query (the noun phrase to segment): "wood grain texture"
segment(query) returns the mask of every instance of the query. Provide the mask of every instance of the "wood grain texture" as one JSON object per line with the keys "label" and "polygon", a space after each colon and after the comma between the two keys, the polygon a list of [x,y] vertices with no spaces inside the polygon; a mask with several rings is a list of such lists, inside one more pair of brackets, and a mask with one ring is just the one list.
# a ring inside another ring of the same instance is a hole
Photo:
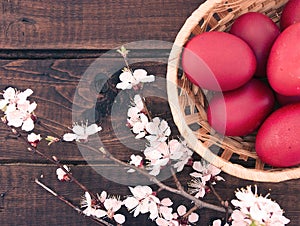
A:
{"label": "wood grain texture", "polygon": [[[1,178],[7,178],[1,182],[0,193],[7,192],[4,197],[0,197],[0,221],[2,226],[21,225],[27,225],[36,226],[40,225],[51,226],[81,225],[88,226],[96,225],[93,221],[77,214],[74,210],[67,206],[34,183],[34,179],[38,178],[44,183],[48,185],[59,194],[64,196],[75,205],[79,207],[81,196],[85,193],[74,184],[66,182],[59,182],[56,178],[55,173],[56,167],[52,165],[30,164],[21,164],[17,165],[0,165],[0,172]],[[266,195],[267,193],[271,192],[271,198],[277,200],[281,207],[288,211],[284,214],[291,219],[290,226],[296,226],[300,224],[299,215],[300,204],[296,200],[300,191],[299,184],[293,181],[276,184],[264,183],[258,183],[259,193]],[[104,177],[96,172],[92,167],[78,165],[76,166],[70,165],[73,174],[94,193],[99,193],[105,190],[112,194],[126,195],[130,194],[127,185],[117,184],[109,180],[109,177]],[[215,186],[216,190],[222,195],[224,199],[230,199],[234,198],[234,192],[237,187],[242,187],[248,185],[254,185],[255,183],[247,181],[243,181],[225,174],[221,174],[227,182],[221,182]],[[130,215],[126,215],[127,219],[126,225],[156,225],[148,220],[148,215],[146,214],[134,218]],[[200,220],[197,225],[208,225],[211,216],[222,217],[222,214],[209,210],[200,210]],[[108,165],[102,165],[103,170],[109,171],[112,177],[117,177],[119,172],[116,168]],[[182,205],[191,206],[189,202],[178,196],[171,195],[175,199],[174,206]],[[184,187],[189,178],[187,174],[189,170],[182,174],[178,175]],[[217,204],[215,199],[212,194],[208,194],[203,200]],[[166,192],[162,192],[157,195],[161,198],[169,196],[170,194]],[[172,186],[174,186],[170,178],[166,182]],[[125,210],[120,211],[125,213]],[[43,175],[42,179],[39,177]]]}
{"label": "wood grain texture", "polygon": [[[187,0],[146,1],[140,0],[111,1],[85,0],[56,0],[52,1],[40,0],[1,0],[0,5],[0,90],[13,86],[22,90],[30,87],[34,92],[31,99],[39,103],[36,112],[42,125],[36,125],[37,131],[43,135],[65,134],[75,118],[95,120],[103,127],[100,137],[93,137],[90,142],[95,142],[95,147],[104,146],[111,154],[126,162],[132,153],[139,154],[145,143],[135,138],[125,124],[128,105],[134,93],[117,91],[115,85],[124,63],[115,50],[107,53],[107,50],[132,41],[151,39],[172,42],[185,20],[203,1]],[[0,226],[24,225],[37,226],[91,226],[96,224],[91,220],[79,215],[73,210],[35,184],[33,179],[38,178],[60,194],[65,196],[77,207],[84,192],[77,186],[71,183],[63,183],[58,181],[55,174],[56,166],[27,151],[19,141],[10,136],[6,127],[0,123]],[[128,175],[127,170],[109,161],[97,153],[80,149],[74,144],[54,144],[49,148],[45,142],[38,148],[48,156],[57,156],[61,162],[70,166],[74,176],[96,194],[106,189],[110,194],[129,195],[128,185],[149,182],[134,174]],[[165,82],[166,64],[170,50],[163,45],[164,50],[136,48],[130,52],[130,62],[133,68],[144,68],[151,74],[157,75],[159,79],[151,86],[145,88],[146,101],[153,116],[161,116],[169,122],[174,136],[178,135],[166,98]],[[300,180],[296,180],[279,183],[257,183],[236,178],[222,173],[226,181],[217,184],[216,189],[224,199],[232,200],[236,188],[257,184],[259,188],[259,193],[266,194],[270,191],[272,199],[276,200],[285,211],[285,215],[292,220],[289,226],[299,226],[300,205],[298,201],[300,190]],[[156,225],[148,219],[148,215],[141,215],[136,218],[122,210],[127,219],[125,226]],[[196,224],[203,226],[208,224],[212,217],[223,217],[223,214],[204,209],[200,211],[200,221]],[[191,168],[188,167],[178,176],[186,190]],[[181,204],[191,206],[190,202],[178,196],[171,195],[175,208]],[[203,200],[217,204],[215,199],[210,193]],[[162,190],[159,194],[160,199],[170,194]],[[175,187],[173,180],[168,178],[167,183]],[[44,126],[49,127],[52,132],[47,131]]]}
{"label": "wood grain texture", "polygon": [[[32,59],[10,60],[0,60],[0,90],[4,90],[7,86],[12,86],[24,91],[27,88],[31,88],[34,92],[30,99],[39,105],[35,111],[42,125],[47,127],[50,131],[39,125],[36,125],[36,129],[45,137],[48,135],[57,135],[62,136],[65,132],[70,132],[69,128],[74,120],[71,113],[77,115],[79,121],[91,118],[96,114],[96,119],[103,129],[99,138],[103,146],[113,153],[119,158],[123,160],[128,160],[132,150],[139,151],[144,148],[145,143],[135,139],[129,128],[126,126],[127,110],[130,104],[132,96],[124,92],[119,92],[114,88],[118,80],[118,75],[124,66],[123,60],[117,55],[103,58],[73,59],[46,59],[36,60]],[[166,120],[171,120],[171,114],[168,107],[165,89],[160,88],[165,86],[164,76],[166,71],[166,66],[161,63],[153,62],[153,55],[145,56],[146,54],[132,53],[133,57],[131,61],[145,61],[145,63],[137,63],[133,64],[133,68],[137,68],[142,67],[161,78],[161,80],[154,83],[154,89],[146,89],[147,95],[153,95],[159,93],[164,99],[147,98],[149,106],[154,116],[163,116]],[[0,125],[0,138],[4,145],[3,149],[0,153],[0,161],[5,162],[30,162],[39,160],[35,156],[27,152],[25,148],[19,144],[18,140],[8,138],[9,131],[4,125]],[[84,158],[76,146],[65,144],[55,144],[49,148],[47,145],[41,146],[42,150],[49,155],[58,155],[62,161],[83,161],[87,159],[101,160],[106,161],[101,156],[93,154],[92,152],[85,153]],[[93,66],[95,63],[100,66],[95,70],[90,70],[92,75],[85,75],[88,68]],[[78,98],[74,101],[75,94]],[[167,55],[163,55],[166,61]],[[95,99],[91,98],[94,94]],[[118,150],[125,150],[121,152]]]}
{"label": "wood grain texture", "polygon": [[2,0],[0,6],[1,15],[0,20],[0,49],[109,49],[124,43],[140,40],[146,40],[150,39],[168,41],[173,41],[178,31],[186,19],[191,13],[202,1],[190,0],[186,1],[182,0],[178,1],[173,0],[161,1],[163,0],[147,1],[140,0],[132,1],[128,0],[124,1],[111,1],[107,0],[103,1],[93,0],[75,0],[71,2],[66,0],[57,0],[51,1],[41,0],[37,1],[33,0]]}

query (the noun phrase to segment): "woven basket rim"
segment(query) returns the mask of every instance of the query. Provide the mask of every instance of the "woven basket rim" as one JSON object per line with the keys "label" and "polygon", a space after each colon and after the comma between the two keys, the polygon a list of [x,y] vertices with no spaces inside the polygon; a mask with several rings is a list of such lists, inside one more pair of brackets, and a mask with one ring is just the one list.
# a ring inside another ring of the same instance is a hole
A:
{"label": "woven basket rim", "polygon": [[[187,19],[177,35],[170,53],[167,69],[166,79],[167,77],[167,86],[168,100],[173,118],[174,121],[180,133],[185,139],[188,145],[198,154],[207,161],[219,168],[223,171],[233,176],[249,180],[260,182],[278,182],[300,178],[300,167],[296,168],[288,168],[270,172],[261,170],[246,168],[242,166],[223,159],[212,152],[202,144],[193,133],[193,132],[185,122],[183,113],[180,109],[179,96],[174,94],[178,93],[178,82],[177,73],[180,62],[180,56],[184,45],[187,41],[194,28],[198,25],[200,21],[206,13],[214,9],[217,4],[221,4],[229,1],[221,0],[210,0],[201,4]],[[236,3],[242,2],[241,0],[237,0]]]}

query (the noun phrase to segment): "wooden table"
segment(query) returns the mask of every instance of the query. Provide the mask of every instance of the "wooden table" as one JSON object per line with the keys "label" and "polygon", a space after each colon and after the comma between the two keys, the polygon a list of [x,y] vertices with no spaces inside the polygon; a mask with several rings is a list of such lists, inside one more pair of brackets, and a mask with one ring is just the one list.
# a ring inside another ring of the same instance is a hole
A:
{"label": "wooden table", "polygon": [[[95,104],[89,100],[87,90],[78,93],[77,85],[90,65],[100,56],[108,65],[113,62],[121,62],[119,54],[103,55],[108,50],[130,42],[153,39],[172,43],[177,33],[187,17],[204,1],[188,0],[161,0],[151,1],[131,0],[119,1],[75,0],[71,1],[61,0],[48,1],[44,0],[1,0],[0,9],[1,13],[0,54],[0,90],[13,86],[22,90],[30,87],[34,92],[32,99],[39,103],[36,112],[42,124],[35,127],[42,134],[50,134],[43,126],[49,127],[52,132],[63,135],[72,124],[72,111],[88,114],[87,110]],[[19,139],[14,139],[5,125],[1,124],[0,129],[1,133],[0,170],[1,179],[0,188],[0,226],[23,225],[54,225],[58,226],[73,225],[97,225],[93,221],[78,214],[72,209],[34,183],[34,179],[38,178],[43,182],[78,206],[83,192],[79,187],[72,183],[58,181],[55,174],[56,165],[28,151],[21,143]],[[113,85],[113,79],[98,97],[97,109],[99,122],[103,128],[101,132],[101,140],[106,149],[119,159],[128,161],[132,148],[137,150],[143,147],[143,143],[135,139],[126,129],[124,118],[110,115],[110,110],[117,92]],[[105,190],[112,194],[129,195],[128,186],[113,182],[97,172],[86,160],[93,158],[88,152],[84,159],[77,146],[65,144],[53,144],[50,148],[42,144],[38,149],[49,156],[56,156],[62,162],[71,167],[72,173],[77,179],[95,193]],[[224,173],[221,174],[227,180],[216,185],[216,190],[227,200],[233,199],[235,188],[258,184],[260,194],[271,192],[271,198],[276,200],[286,212],[285,214],[291,221],[290,226],[300,226],[299,214],[300,180],[295,180],[279,183],[257,183],[236,178]],[[142,60],[133,66],[147,69],[149,73],[165,78],[166,67],[164,63],[151,62],[151,54],[137,49],[131,51],[130,60]],[[166,100],[149,100],[148,104],[152,114],[163,117],[171,124],[173,132],[177,132]],[[200,211],[200,225],[207,225],[211,217],[223,217],[221,213],[205,209]],[[151,225],[147,215],[142,215],[136,218],[127,215],[127,225]],[[115,165],[103,158],[96,162],[114,177],[119,175]],[[184,186],[189,177],[189,169],[178,175]],[[124,107],[122,112],[126,114],[127,98],[120,98],[118,103]],[[159,57],[167,59],[169,50],[161,49]],[[176,195],[176,204],[190,204],[182,198]],[[73,98],[76,92],[79,96],[76,106],[72,106]],[[217,203],[212,195],[207,195],[205,201]],[[102,73],[95,84],[110,75]]]}

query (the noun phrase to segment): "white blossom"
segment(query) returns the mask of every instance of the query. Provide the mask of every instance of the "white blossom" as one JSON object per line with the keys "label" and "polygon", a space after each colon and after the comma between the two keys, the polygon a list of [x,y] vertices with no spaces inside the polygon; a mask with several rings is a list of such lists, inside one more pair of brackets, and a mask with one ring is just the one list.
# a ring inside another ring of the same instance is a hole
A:
{"label": "white blossom", "polygon": [[136,134],[136,139],[138,139],[143,138],[146,134],[145,128],[149,121],[148,117],[143,113],[144,108],[144,104],[142,100],[140,95],[135,95],[133,100],[132,105],[128,110],[127,115],[128,116],[127,123],[131,128],[133,133]]}
{"label": "white blossom", "polygon": [[168,124],[165,120],[162,120],[158,117],[156,117],[152,119],[152,122],[149,122],[146,126],[146,131],[150,134],[146,136],[146,138],[150,143],[153,142],[163,142],[167,140],[171,133],[171,130]]}
{"label": "white blossom", "polygon": [[231,216],[233,220],[232,224],[233,226],[238,225],[243,225],[247,226],[251,225],[262,226],[269,226],[274,225],[279,226],[283,226],[289,223],[291,221],[284,216],[283,215],[283,211],[277,203],[268,198],[268,195],[264,197],[260,195],[259,197],[257,194],[257,186],[255,186],[255,193],[252,192],[251,186],[249,186],[245,189],[242,189],[237,191],[235,195],[238,198],[231,201],[234,206],[239,208],[233,212]]}
{"label": "white blossom", "polygon": [[152,171],[148,172],[152,175],[156,176],[160,173],[160,169],[168,164],[170,160],[170,153],[168,145],[166,142],[162,142],[158,144],[157,144],[154,146],[147,147],[144,151],[145,158],[150,161],[147,167],[147,168]]}
{"label": "white blossom", "polygon": [[188,183],[189,187],[189,191],[192,195],[193,193],[196,198],[202,197],[201,198],[207,193],[205,192],[210,191],[209,186],[213,185],[217,182],[215,181],[225,180],[220,176],[217,175],[221,172],[221,170],[214,166],[205,162],[203,162],[197,161],[193,163],[193,169],[197,171],[190,174],[193,177],[191,181]]}
{"label": "white blossom", "polygon": [[187,146],[184,142],[180,142],[177,140],[173,139],[168,143],[171,150],[174,150],[171,158],[176,162],[173,166],[176,170],[177,168],[177,172],[181,172],[186,164],[188,163],[191,158],[193,154],[193,151],[189,148]]}
{"label": "white blossom", "polygon": [[136,136],[135,138],[138,139],[145,137],[146,133],[145,128],[149,121],[147,116],[143,113],[139,113],[134,116],[133,116],[128,119],[128,123],[132,128],[132,132],[137,135]]}
{"label": "white blossom", "polygon": [[[131,159],[129,163],[130,165],[134,165],[134,166],[142,168],[143,166],[143,157],[140,157],[142,156],[132,154],[130,157],[130,159]],[[127,172],[131,173],[136,171],[133,169],[129,169]]]}
{"label": "white blossom", "polygon": [[97,209],[93,208],[92,204],[92,200],[91,195],[87,192],[85,192],[85,194],[81,201],[81,208],[85,208],[82,213],[86,215],[87,216],[95,216],[96,212],[96,210]]}
{"label": "white blossom", "polygon": [[38,135],[34,133],[30,133],[27,137],[28,142],[34,147],[36,147],[39,141],[42,139],[40,134],[38,134]]}
{"label": "white blossom", "polygon": [[[68,175],[62,168],[58,168],[56,171],[56,173],[58,180],[63,181],[69,181],[70,179]],[[63,165],[63,168],[68,172],[70,172],[70,169],[67,165]]]}
{"label": "white blossom", "polygon": [[123,203],[123,202],[119,200],[116,198],[106,198],[103,203],[105,210],[101,209],[97,209],[94,213],[97,218],[100,218],[107,217],[111,219],[114,219],[117,223],[122,224],[126,221],[125,216],[121,214],[115,214],[121,207]]}
{"label": "white blossom", "polygon": [[200,178],[193,178],[189,183],[188,181],[189,190],[188,188],[189,193],[194,195],[197,198],[203,198],[205,196],[207,187],[206,184],[206,182],[201,180]]}
{"label": "white blossom", "polygon": [[150,144],[144,151],[145,158],[150,162],[147,166],[148,170],[151,170],[149,174],[156,176],[160,173],[160,170],[168,164],[171,163],[175,163],[173,168],[177,168],[177,172],[181,171],[186,163],[188,162],[192,154],[192,151],[190,150],[180,142],[175,139],[171,139],[168,143],[164,141],[162,142],[151,142]]}
{"label": "white blossom", "polygon": [[82,121],[80,126],[78,123],[75,123],[72,129],[73,133],[67,133],[63,135],[63,140],[67,141],[71,141],[75,140],[80,142],[81,141],[87,142],[89,136],[95,134],[103,129],[101,127],[96,125],[95,123],[88,126],[88,122],[87,120],[84,124]]}
{"label": "white blossom", "polygon": [[197,178],[201,178],[202,181],[206,182],[212,180],[212,183],[215,183],[215,181],[225,180],[220,176],[217,175],[222,171],[220,169],[216,167],[211,164],[206,164],[208,163],[204,162],[197,161],[193,163],[193,169],[197,171],[190,174],[193,177]]}
{"label": "white blossom", "polygon": [[5,107],[8,105],[22,103],[34,92],[30,89],[27,89],[24,91],[23,92],[19,91],[18,90],[11,87],[8,87],[3,93],[3,99],[0,100],[0,109],[1,109],[5,111]]}
{"label": "white blossom", "polygon": [[30,89],[28,89],[23,92],[17,90],[11,87],[8,87],[2,94],[4,99],[0,99],[0,109],[4,112],[6,121],[9,126],[20,127],[21,127],[22,130],[29,131],[33,130],[36,117],[33,112],[36,109],[37,105],[35,102],[31,103],[26,99],[34,92]]}
{"label": "white blossom", "polygon": [[133,196],[127,197],[124,201],[124,203],[128,210],[133,211],[134,215],[134,217],[138,216],[141,212],[141,214],[150,213],[150,219],[155,220],[158,216],[158,205],[160,201],[153,193],[152,189],[148,186],[143,186],[139,185],[135,187],[129,187],[130,190]]}
{"label": "white blossom", "polygon": [[116,88],[124,90],[127,89],[139,89],[142,84],[142,83],[146,83],[153,82],[155,79],[154,75],[147,75],[147,71],[146,71],[143,69],[135,69],[133,73],[129,70],[126,70],[120,74],[119,78],[121,82],[116,85]]}

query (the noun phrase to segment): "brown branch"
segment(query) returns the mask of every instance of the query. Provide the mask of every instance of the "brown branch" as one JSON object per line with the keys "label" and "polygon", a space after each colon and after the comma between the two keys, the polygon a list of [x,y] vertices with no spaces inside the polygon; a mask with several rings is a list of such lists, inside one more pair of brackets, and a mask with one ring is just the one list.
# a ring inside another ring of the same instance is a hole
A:
{"label": "brown branch", "polygon": [[99,153],[101,153],[107,158],[122,166],[131,168],[148,178],[149,180],[150,181],[157,185],[162,189],[181,196],[190,200],[196,205],[197,205],[199,209],[204,208],[206,208],[221,212],[226,212],[226,209],[223,207],[217,206],[213,204],[207,203],[196,198],[185,191],[170,187],[170,186],[166,185],[160,181],[154,176],[151,175],[146,171],[142,169],[126,163],[116,158],[104,149],[103,147],[98,150],[92,147],[79,143],[79,145],[81,145],[90,149],[90,150],[95,151]]}
{"label": "brown branch", "polygon": [[183,215],[183,218],[186,218],[191,214],[198,209],[200,208],[196,205],[195,204],[192,208]]}
{"label": "brown branch", "polygon": [[229,217],[229,213],[233,211],[232,210],[230,206],[228,205],[228,201],[224,201],[221,196],[217,193],[211,182],[208,182],[208,185],[211,190],[216,197],[220,202],[223,207],[224,207],[226,211],[225,214],[225,219],[227,223]]}
{"label": "brown branch", "polygon": [[216,191],[212,184],[209,182],[208,181],[208,185],[210,189],[216,197],[218,200],[219,202],[220,200],[221,205],[224,206],[224,201],[221,197]]}
{"label": "brown branch", "polygon": [[16,129],[12,128],[6,124],[5,125],[11,129],[12,129],[12,132],[17,135],[18,138],[21,138],[21,140],[27,148],[27,150],[34,154],[36,154],[52,163],[53,163],[63,170],[68,176],[71,180],[73,182],[79,186],[83,191],[90,193],[93,198],[96,199],[97,199],[95,195],[87,189],[88,188],[81,183],[66,169],[63,166],[60,162],[52,157],[50,157],[46,155],[42,152],[37,149],[37,148],[30,145],[26,138]]}
{"label": "brown branch", "polygon": [[47,191],[55,197],[57,197],[60,201],[64,202],[64,203],[72,208],[79,214],[84,215],[88,217],[95,222],[100,225],[113,226],[113,225],[109,223],[104,220],[91,216],[88,216],[84,214],[81,210],[69,201],[63,196],[58,194],[50,188],[41,182],[36,178],[35,181],[36,185],[37,184],[45,190]]}

